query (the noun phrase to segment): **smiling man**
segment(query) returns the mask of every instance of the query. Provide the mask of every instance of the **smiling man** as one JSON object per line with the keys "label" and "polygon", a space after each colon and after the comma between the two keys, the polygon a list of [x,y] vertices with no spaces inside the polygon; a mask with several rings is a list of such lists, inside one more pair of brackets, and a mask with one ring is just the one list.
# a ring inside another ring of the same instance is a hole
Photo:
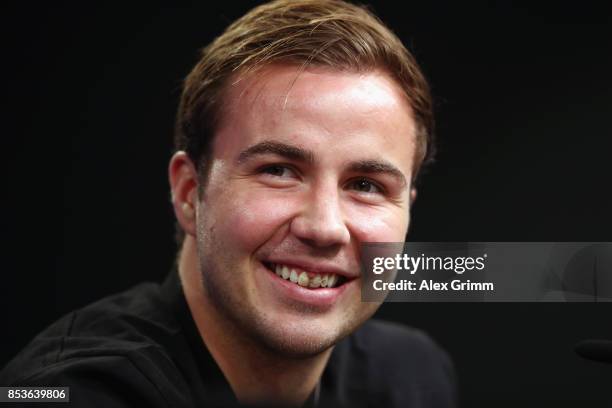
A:
{"label": "smiling man", "polygon": [[70,385],[73,401],[90,407],[93,401],[104,406],[197,406],[232,403],[325,406],[444,407],[455,403],[452,370],[446,354],[420,332],[387,323],[367,321],[380,305],[361,301],[360,248],[364,242],[404,242],[410,222],[410,207],[416,196],[414,182],[422,165],[431,157],[432,113],[428,87],[414,59],[395,36],[367,10],[341,1],[276,1],[255,8],[204,49],[199,62],[186,79],[177,118],[176,149],[168,169],[181,246],[176,268],[162,286],[147,284],[87,307],[57,322],[6,368],[4,375],[18,385]]}
{"label": "smiling man", "polygon": [[[241,400],[253,400],[274,396],[288,402],[303,402],[316,386],[335,343],[349,334],[373,314],[378,304],[360,302],[359,245],[364,242],[402,242],[409,223],[410,182],[415,153],[415,127],[410,108],[397,85],[384,72],[344,72],[322,67],[301,68],[291,64],[272,64],[226,91],[226,110],[216,130],[205,187],[198,193],[199,172],[186,153],[175,153],[170,168],[176,214],[186,234],[178,267],[185,293],[200,334]],[[257,371],[243,370],[247,360]]]}

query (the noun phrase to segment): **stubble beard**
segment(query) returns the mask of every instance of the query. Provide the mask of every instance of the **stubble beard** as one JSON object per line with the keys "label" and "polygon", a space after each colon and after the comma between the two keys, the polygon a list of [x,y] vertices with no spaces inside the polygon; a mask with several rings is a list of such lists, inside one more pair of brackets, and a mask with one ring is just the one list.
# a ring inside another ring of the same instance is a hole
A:
{"label": "stubble beard", "polygon": [[[198,239],[198,252],[202,286],[204,295],[219,317],[218,321],[223,325],[226,332],[237,339],[248,340],[250,344],[262,351],[281,357],[295,359],[303,359],[313,357],[322,353],[350,334],[374,313],[375,308],[360,318],[358,311],[348,309],[333,327],[322,327],[306,318],[300,321],[278,323],[271,315],[261,310],[257,310],[247,301],[248,296],[232,287],[229,270],[239,272],[239,267],[231,258],[230,254],[214,239],[208,240]],[[291,305],[294,311],[312,316],[312,312],[306,305]]]}

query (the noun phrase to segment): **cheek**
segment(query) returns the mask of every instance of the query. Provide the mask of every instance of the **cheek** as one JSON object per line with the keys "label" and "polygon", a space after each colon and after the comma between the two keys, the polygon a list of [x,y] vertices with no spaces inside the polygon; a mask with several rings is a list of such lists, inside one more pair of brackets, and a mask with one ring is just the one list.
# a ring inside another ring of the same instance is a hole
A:
{"label": "cheek", "polygon": [[217,212],[215,227],[217,234],[223,230],[223,240],[236,249],[244,251],[252,251],[266,242],[287,224],[293,214],[295,206],[292,200],[286,196],[276,196],[268,194],[257,194],[250,190],[249,194],[240,194],[225,198],[216,203]]}
{"label": "cheek", "polygon": [[360,242],[403,242],[409,225],[409,212],[407,209],[394,207],[393,208],[383,207],[374,208],[370,207],[352,207],[349,211],[349,227]]}

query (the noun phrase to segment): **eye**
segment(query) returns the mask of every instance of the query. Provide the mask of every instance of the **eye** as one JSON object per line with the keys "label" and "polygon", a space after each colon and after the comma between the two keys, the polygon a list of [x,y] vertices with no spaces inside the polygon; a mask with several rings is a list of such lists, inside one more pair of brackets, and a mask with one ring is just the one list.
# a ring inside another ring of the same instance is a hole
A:
{"label": "eye", "polygon": [[383,189],[375,183],[365,178],[354,180],[349,183],[348,187],[356,191],[364,193],[373,194],[379,194],[383,193]]}
{"label": "eye", "polygon": [[286,166],[280,165],[269,165],[261,168],[258,172],[280,178],[295,177],[296,173],[293,170]]}

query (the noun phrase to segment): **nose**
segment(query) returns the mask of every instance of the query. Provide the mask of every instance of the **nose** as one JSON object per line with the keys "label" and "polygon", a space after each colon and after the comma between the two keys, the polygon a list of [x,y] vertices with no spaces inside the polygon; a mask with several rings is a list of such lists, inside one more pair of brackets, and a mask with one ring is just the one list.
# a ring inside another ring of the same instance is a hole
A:
{"label": "nose", "polygon": [[292,220],[291,226],[291,230],[294,235],[309,245],[319,247],[328,247],[346,244],[350,241],[350,233],[344,218],[337,189],[330,186],[330,188],[320,188],[311,192],[304,203],[300,213]]}

